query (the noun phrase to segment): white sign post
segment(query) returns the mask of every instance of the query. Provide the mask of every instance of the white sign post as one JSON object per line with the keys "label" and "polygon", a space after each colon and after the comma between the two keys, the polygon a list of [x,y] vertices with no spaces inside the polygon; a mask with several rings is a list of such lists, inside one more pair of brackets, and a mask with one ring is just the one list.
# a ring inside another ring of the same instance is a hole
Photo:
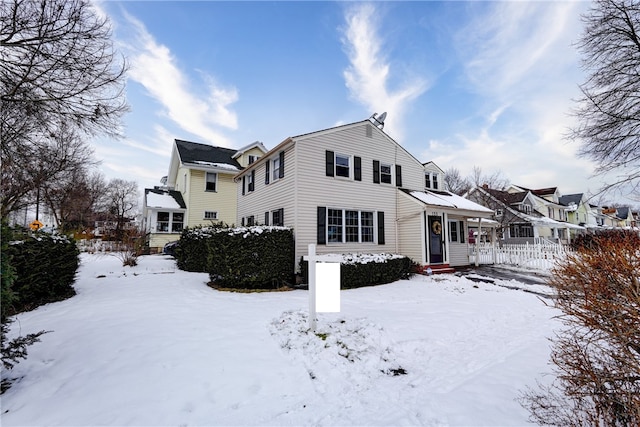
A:
{"label": "white sign post", "polygon": [[309,301],[309,324],[312,331],[316,330],[318,312],[340,312],[340,259],[330,259],[316,255],[316,248],[314,244],[308,245],[308,256],[304,258],[308,261]]}

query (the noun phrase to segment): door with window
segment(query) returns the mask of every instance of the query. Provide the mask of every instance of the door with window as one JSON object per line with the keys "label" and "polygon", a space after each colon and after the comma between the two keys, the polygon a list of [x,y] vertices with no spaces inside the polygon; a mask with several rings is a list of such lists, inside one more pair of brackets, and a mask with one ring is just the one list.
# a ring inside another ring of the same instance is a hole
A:
{"label": "door with window", "polygon": [[429,251],[429,264],[440,264],[444,262],[443,249],[443,235],[442,216],[427,215],[427,243]]}

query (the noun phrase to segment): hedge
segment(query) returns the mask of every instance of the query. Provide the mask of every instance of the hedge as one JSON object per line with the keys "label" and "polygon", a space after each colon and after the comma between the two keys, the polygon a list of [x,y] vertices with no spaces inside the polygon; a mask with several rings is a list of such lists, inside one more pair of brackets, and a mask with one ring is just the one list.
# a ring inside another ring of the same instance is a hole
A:
{"label": "hedge", "polygon": [[222,228],[218,226],[205,227],[201,226],[197,227],[184,229],[181,236],[175,251],[175,255],[177,267],[182,270],[192,272],[207,272],[207,258],[208,254],[207,239],[210,238],[214,230]]}
{"label": "hedge", "polygon": [[[390,283],[399,280],[409,278],[412,273],[413,263],[411,259],[406,256],[382,254],[377,255],[363,254],[348,254],[342,256],[340,272],[341,280],[341,289],[348,289]],[[308,262],[302,259],[300,260],[300,269],[304,283],[308,283]]]}
{"label": "hedge", "polygon": [[3,314],[9,316],[17,313],[34,309],[41,305],[52,302],[60,301],[75,295],[73,284],[79,263],[79,252],[74,242],[65,237],[38,233],[32,236],[26,236],[22,240],[10,242],[7,248],[8,259],[15,275],[11,288],[7,290],[11,295],[11,302],[6,308],[3,300]]}
{"label": "hedge", "polygon": [[276,288],[293,283],[293,269],[295,257],[294,238],[292,229],[285,227],[254,226],[212,230],[210,237],[206,239],[208,248],[207,268],[213,286],[228,288],[247,289],[261,289]]}

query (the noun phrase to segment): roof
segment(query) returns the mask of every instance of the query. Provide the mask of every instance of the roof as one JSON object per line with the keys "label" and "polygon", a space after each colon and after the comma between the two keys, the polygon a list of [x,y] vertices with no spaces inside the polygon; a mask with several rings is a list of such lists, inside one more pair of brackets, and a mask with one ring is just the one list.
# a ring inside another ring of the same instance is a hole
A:
{"label": "roof", "polygon": [[488,188],[482,187],[481,189],[486,192],[492,196],[496,199],[508,206],[515,204],[522,203],[525,199],[529,191],[525,191],[514,193],[510,193],[506,191],[499,190]]}
{"label": "roof", "polygon": [[173,209],[186,209],[186,205],[181,193],[179,191],[154,188],[155,189],[145,189],[145,205],[152,208]]}
{"label": "roof", "polygon": [[264,153],[268,151],[262,142],[258,141],[256,141],[243,147],[237,150],[232,157],[234,159],[240,156],[244,153],[254,148],[258,148],[259,149]]}
{"label": "roof", "polygon": [[233,167],[237,170],[241,169],[240,165],[233,157],[237,152],[237,150],[220,147],[216,147],[211,145],[176,139],[175,141],[179,156],[182,163],[188,163],[222,167],[225,165]]}
{"label": "roof", "polygon": [[618,207],[616,210],[616,216],[621,219],[628,219],[629,217],[629,207]]}
{"label": "roof", "polygon": [[568,206],[572,204],[579,205],[583,198],[583,193],[576,193],[578,194],[573,194],[561,196],[559,199],[559,203],[563,205]]}
{"label": "roof", "polygon": [[514,186],[517,187],[523,190],[528,191],[537,196],[552,194],[556,193],[557,189],[557,187],[552,187],[537,189],[531,189],[517,185]]}
{"label": "roof", "polygon": [[399,190],[403,192],[426,205],[444,207],[457,209],[475,213],[488,214],[493,214],[493,210],[471,201],[455,194],[445,191],[431,191],[427,190],[423,191],[414,191],[403,189]]}

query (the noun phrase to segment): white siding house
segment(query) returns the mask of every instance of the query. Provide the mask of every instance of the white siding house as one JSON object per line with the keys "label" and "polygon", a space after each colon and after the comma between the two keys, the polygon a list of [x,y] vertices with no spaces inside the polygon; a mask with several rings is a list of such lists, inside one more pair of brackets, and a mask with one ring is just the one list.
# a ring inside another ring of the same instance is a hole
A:
{"label": "white siding house", "polygon": [[[458,241],[450,245],[448,241],[453,232],[458,240],[465,235],[464,219],[468,217],[489,217],[491,213],[488,209],[456,196],[455,201],[450,193],[439,191],[440,198],[427,199],[438,204],[431,204],[406,192],[410,190],[416,193],[435,194],[425,188],[425,174],[435,175],[444,183],[442,171],[432,163],[425,166],[368,119],[350,124],[288,138],[237,175],[238,191],[237,223],[248,225],[255,224],[280,225],[292,227],[295,233],[296,264],[306,252],[309,244],[317,244],[317,254],[332,253],[396,253],[405,254],[421,265],[468,265],[467,246]],[[465,209],[459,209],[454,203],[464,201]],[[457,221],[452,230],[448,220]],[[436,230],[435,237],[429,235],[428,230]]]}

